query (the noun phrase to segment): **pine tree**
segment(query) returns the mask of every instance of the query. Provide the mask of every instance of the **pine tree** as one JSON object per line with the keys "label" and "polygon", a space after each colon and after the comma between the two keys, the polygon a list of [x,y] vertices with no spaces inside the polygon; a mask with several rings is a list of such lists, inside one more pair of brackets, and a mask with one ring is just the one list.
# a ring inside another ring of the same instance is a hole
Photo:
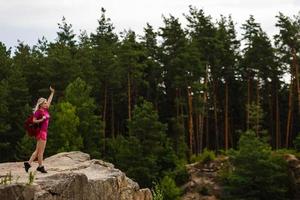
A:
{"label": "pine tree", "polygon": [[[203,74],[203,67],[200,62],[198,52],[193,43],[189,42],[186,37],[186,32],[182,29],[178,19],[172,16],[168,18],[164,18],[165,25],[161,29],[160,35],[163,40],[161,47],[160,46],[162,54],[160,59],[163,66],[163,84],[165,88],[166,98],[165,102],[163,102],[165,115],[166,118],[169,122],[169,133],[174,142],[175,149],[178,154],[182,155],[178,148],[181,144],[183,138],[185,138],[185,115],[188,115],[188,121],[187,134],[189,150],[189,157],[195,148],[194,136],[193,119],[194,108],[192,105],[192,93],[199,93],[199,77],[202,72]],[[172,129],[180,125],[181,129]],[[184,111],[188,109],[188,113]],[[182,133],[177,131],[182,130]]]}
{"label": "pine tree", "polygon": [[[279,34],[275,35],[275,43],[278,50],[280,64],[285,67],[286,72],[290,75],[290,79],[288,99],[288,108],[286,130],[285,143],[285,147],[289,147],[290,142],[294,135],[292,132],[293,127],[294,127],[292,122],[296,120],[294,115],[295,109],[298,113],[297,119],[299,117],[300,109],[300,93],[299,70],[299,55],[296,55],[300,52],[299,33],[300,24],[299,21],[299,16],[292,19],[286,16],[279,12],[278,19],[276,25],[279,29]],[[298,105],[296,108],[294,105],[294,99],[297,99]],[[296,133],[300,130],[295,130]]]}
{"label": "pine tree", "polygon": [[156,110],[158,110],[158,105],[162,91],[161,85],[163,81],[162,78],[163,69],[160,63],[159,62],[159,50],[157,40],[158,33],[154,31],[152,26],[151,25],[147,23],[147,25],[144,29],[144,35],[141,42],[145,52],[145,66],[144,70],[143,75],[145,82],[145,89],[141,88],[142,95],[146,100],[151,101],[152,101],[155,106]]}
{"label": "pine tree", "polygon": [[63,18],[61,23],[59,23],[59,30],[57,33],[56,43],[50,43],[47,53],[48,57],[47,58],[47,62],[48,72],[50,76],[50,83],[55,86],[56,90],[56,94],[60,97],[62,92],[70,82],[81,76],[80,68],[76,59],[77,47],[75,36],[73,32],[72,25],[67,23],[65,18]]}
{"label": "pine tree", "polygon": [[48,138],[48,148],[47,153],[51,155],[52,154],[67,151],[81,150],[83,146],[83,141],[82,137],[79,132],[78,129],[80,123],[79,118],[76,114],[76,107],[68,102],[61,102],[56,104],[54,108],[51,112],[51,116],[52,120],[51,125],[49,128]]}
{"label": "pine tree", "polygon": [[230,162],[232,165],[228,173],[224,178],[224,199],[243,199],[248,200],[256,199],[267,200],[272,199],[277,200],[288,199],[288,184],[289,186],[287,171],[287,163],[282,159],[284,158],[272,154],[271,147],[255,136],[255,132],[249,131],[242,135],[239,142],[239,146],[238,150],[229,152]]}
{"label": "pine tree", "polygon": [[119,58],[119,63],[121,68],[121,72],[123,77],[123,84],[127,86],[127,115],[130,121],[132,114],[132,108],[136,103],[139,93],[138,89],[140,85],[144,83],[143,76],[142,78],[142,73],[145,67],[143,61],[145,57],[145,53],[143,50],[142,45],[138,43],[135,32],[130,30],[125,32],[121,44],[118,54]]}
{"label": "pine tree", "polygon": [[134,108],[132,118],[129,122],[128,127],[129,133],[129,137],[127,138],[120,136],[115,139],[111,139],[109,143],[110,148],[108,150],[109,159],[115,161],[126,173],[129,176],[136,180],[140,185],[150,187],[157,177],[161,177],[165,174],[173,171],[176,167],[176,162],[177,158],[166,136],[166,132],[167,126],[159,122],[157,113],[151,103],[144,100]]}
{"label": "pine tree", "polygon": [[[218,80],[220,80],[220,71],[218,63],[216,44],[216,32],[217,30],[214,23],[212,21],[211,16],[205,14],[202,9],[199,10],[190,6],[189,15],[186,15],[186,19],[188,20],[189,36],[196,47],[199,53],[200,60],[205,67],[206,74],[201,77],[200,81],[205,83],[202,89],[204,95],[199,95],[198,99],[203,108],[200,108],[201,112],[198,117],[199,117],[199,128],[200,136],[201,140],[199,146],[201,146],[200,153],[204,147],[203,143],[204,134],[206,140],[205,144],[209,149],[212,138],[214,141],[213,145],[216,150],[219,148],[220,127],[219,126],[219,115],[218,111],[219,103],[219,91]],[[211,118],[210,114],[213,114],[213,127],[209,127],[209,119]],[[211,113],[207,110],[211,105],[213,108]],[[214,131],[214,135],[208,133],[212,130]]]}
{"label": "pine tree", "polygon": [[101,139],[103,135],[101,127],[103,125],[100,120],[99,116],[95,115],[96,105],[94,100],[91,96],[91,87],[84,82],[84,81],[78,78],[76,80],[69,84],[65,91],[65,101],[71,103],[76,109],[76,117],[77,115],[80,122],[77,130],[83,140],[83,149],[93,157],[100,157],[100,151]]}
{"label": "pine tree", "polygon": [[9,134],[11,129],[11,125],[9,120],[8,97],[8,86],[7,81],[3,80],[0,83],[0,140],[1,162],[9,160],[10,158],[11,151],[13,148],[14,147],[10,146]]}
{"label": "pine tree", "polygon": [[228,150],[230,141],[233,142],[233,138],[232,133],[230,135],[229,130],[231,129],[230,125],[229,118],[235,118],[234,114],[229,111],[233,109],[233,104],[238,104],[236,99],[230,98],[236,87],[237,83],[236,79],[237,65],[237,61],[239,57],[239,49],[240,43],[237,39],[234,24],[230,16],[228,19],[222,16],[221,15],[221,19],[218,23],[217,31],[216,35],[217,43],[217,49],[216,53],[219,61],[220,69],[220,76],[222,80],[220,84],[224,87],[224,99],[223,103],[224,107],[224,144],[225,150]]}
{"label": "pine tree", "polygon": [[95,70],[96,80],[94,90],[93,92],[96,98],[97,104],[100,105],[103,125],[103,129],[104,139],[107,135],[106,132],[110,132],[113,137],[114,135],[114,125],[109,126],[109,120],[113,124],[115,114],[113,110],[114,104],[113,100],[115,96],[114,92],[120,87],[120,71],[118,63],[117,51],[118,45],[118,36],[114,32],[114,27],[110,19],[106,17],[104,7],[101,10],[101,16],[98,22],[98,26],[95,33],[92,33],[90,37],[92,46],[92,62]]}

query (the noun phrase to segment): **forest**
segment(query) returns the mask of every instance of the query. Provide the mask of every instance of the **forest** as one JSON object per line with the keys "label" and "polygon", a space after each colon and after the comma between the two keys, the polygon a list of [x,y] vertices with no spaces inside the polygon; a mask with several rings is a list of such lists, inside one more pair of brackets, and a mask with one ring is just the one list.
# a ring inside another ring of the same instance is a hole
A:
{"label": "forest", "polygon": [[[231,16],[224,16],[214,19],[203,10],[190,6],[188,13],[184,14],[186,21],[185,28],[177,17],[170,15],[162,17],[163,25],[156,30],[146,22],[143,35],[138,35],[132,29],[117,33],[113,24],[103,7],[99,13],[98,25],[93,33],[82,31],[77,35],[64,17],[59,24],[55,41],[48,41],[45,37],[38,39],[36,44],[32,46],[20,41],[15,48],[8,47],[0,41],[0,162],[27,160],[35,147],[35,140],[27,136],[24,129],[24,122],[31,113],[39,97],[48,97],[50,85],[55,88],[55,94],[50,112],[51,116],[48,139],[45,154],[49,156],[59,152],[79,150],[90,154],[92,158],[102,159],[113,163],[142,186],[151,187],[165,181],[165,185],[180,184],[186,179],[184,165],[193,161],[204,152],[212,151],[215,155],[228,154],[238,158],[238,149],[248,148],[247,151],[259,151],[260,147],[267,149],[269,153],[284,151],[300,152],[300,89],[299,70],[300,48],[300,15],[287,16],[279,12],[276,18],[277,33],[271,39],[252,15],[241,26],[239,38],[236,25]],[[287,199],[288,188],[277,184],[282,190],[270,190],[275,199]],[[177,191],[172,190],[175,196],[165,194],[165,199],[176,199]],[[268,155],[260,155],[262,159],[269,159]],[[279,182],[276,177],[271,181]],[[277,160],[278,165],[284,166]]]}

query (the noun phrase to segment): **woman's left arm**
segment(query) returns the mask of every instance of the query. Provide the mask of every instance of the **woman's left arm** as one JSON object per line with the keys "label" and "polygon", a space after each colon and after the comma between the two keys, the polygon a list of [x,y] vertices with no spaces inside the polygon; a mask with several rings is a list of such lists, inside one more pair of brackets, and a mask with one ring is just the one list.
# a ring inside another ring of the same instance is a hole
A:
{"label": "woman's left arm", "polygon": [[49,97],[48,98],[47,103],[48,101],[48,106],[50,107],[53,97],[55,91],[50,85],[50,89],[51,93]]}

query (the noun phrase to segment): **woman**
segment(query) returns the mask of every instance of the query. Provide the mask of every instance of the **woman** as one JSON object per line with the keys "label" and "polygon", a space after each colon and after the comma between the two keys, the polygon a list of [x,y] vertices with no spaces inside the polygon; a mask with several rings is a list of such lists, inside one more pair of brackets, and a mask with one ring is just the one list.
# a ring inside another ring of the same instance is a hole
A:
{"label": "woman", "polygon": [[39,98],[36,105],[34,109],[34,113],[33,122],[35,123],[39,123],[40,125],[40,130],[36,137],[37,142],[35,150],[31,156],[29,161],[25,162],[24,163],[25,170],[27,173],[29,169],[31,166],[31,164],[37,157],[39,166],[37,167],[37,171],[39,171],[43,173],[47,173],[47,172],[42,164],[43,160],[43,156],[46,144],[47,138],[47,132],[49,121],[50,116],[48,110],[50,106],[54,93],[55,90],[50,86],[51,95],[48,98],[48,100],[44,98]]}

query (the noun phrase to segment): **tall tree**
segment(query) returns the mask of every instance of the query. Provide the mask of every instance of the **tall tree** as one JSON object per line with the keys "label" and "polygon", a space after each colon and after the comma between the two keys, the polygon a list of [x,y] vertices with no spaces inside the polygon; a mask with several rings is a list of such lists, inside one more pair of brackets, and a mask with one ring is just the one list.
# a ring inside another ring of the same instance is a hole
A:
{"label": "tall tree", "polygon": [[143,74],[145,81],[145,89],[140,92],[144,92],[143,96],[149,101],[152,101],[155,106],[155,107],[158,111],[158,105],[163,88],[161,87],[162,81],[163,83],[162,76],[163,68],[161,64],[160,62],[159,64],[159,51],[157,39],[158,33],[154,31],[152,26],[151,25],[147,23],[146,27],[144,29],[144,35],[141,42],[145,52],[145,66]]}
{"label": "tall tree", "polygon": [[[221,72],[220,76],[222,81],[221,81],[224,86],[224,104],[223,102],[224,108],[224,144],[225,150],[228,150],[230,137],[229,132],[230,129],[229,124],[229,118],[231,118],[231,113],[229,113],[232,108],[231,104],[233,104],[234,99],[232,98],[230,99],[234,90],[234,85],[236,85],[236,81],[237,61],[239,57],[239,49],[240,43],[237,39],[234,24],[230,16],[227,20],[225,17],[221,16],[221,20],[218,23],[217,31],[216,35],[217,41],[217,49],[216,53],[218,57],[220,68],[220,73]],[[237,103],[236,99],[234,103]]]}
{"label": "tall tree", "polygon": [[94,99],[91,96],[91,87],[85,83],[82,79],[78,78],[68,85],[65,91],[65,101],[71,103],[76,109],[75,113],[77,117],[78,116],[80,123],[78,126],[78,131],[83,140],[83,147],[91,156],[96,157],[100,157],[101,147],[100,149],[102,143],[101,139],[103,134],[101,127],[103,125],[100,121],[100,116],[95,115],[96,107]]}
{"label": "tall tree", "polygon": [[[249,107],[252,103],[254,100],[257,104],[261,103],[259,101],[259,77],[258,75],[259,65],[257,61],[257,56],[256,52],[257,48],[254,44],[256,40],[262,32],[262,30],[260,26],[260,24],[255,21],[254,16],[251,15],[247,21],[242,26],[243,31],[244,29],[243,38],[244,43],[245,41],[245,46],[242,51],[243,51],[243,58],[241,62],[241,66],[243,71],[242,75],[247,84],[247,100],[245,104],[246,110],[246,129],[249,129],[250,123],[250,114]],[[255,88],[251,86],[256,85],[256,88]],[[255,92],[256,94],[256,99],[255,96]]]}
{"label": "tall tree", "polygon": [[0,42],[0,145],[1,157],[1,161],[6,161],[10,159],[11,159],[11,155],[13,150],[13,146],[11,146],[11,140],[9,137],[11,128],[11,124],[9,118],[9,87],[7,79],[8,79],[9,74],[11,66],[11,62],[10,55],[11,53],[9,48],[8,50],[4,44]]}
{"label": "tall tree", "polygon": [[126,78],[124,84],[126,83],[127,87],[127,99],[128,115],[128,119],[131,120],[132,107],[136,102],[137,98],[139,95],[139,90],[138,92],[139,85],[143,84],[144,80],[142,78],[142,73],[145,67],[143,62],[145,55],[141,44],[136,41],[136,33],[130,30],[124,33],[124,37],[121,43],[121,45],[118,53],[119,57],[120,66],[122,67],[123,77]]}
{"label": "tall tree", "polygon": [[188,113],[184,111],[188,109],[188,99],[192,97],[192,92],[199,93],[199,77],[202,72],[203,74],[203,68],[200,62],[197,49],[193,43],[189,42],[186,36],[186,32],[182,29],[178,19],[172,16],[164,19],[165,26],[161,28],[161,32],[160,34],[163,40],[161,47],[160,46],[162,52],[161,59],[163,66],[163,83],[165,88],[166,98],[166,104],[165,109],[169,110],[166,117],[169,122],[170,133],[173,133],[172,137],[174,138],[176,152],[178,150],[177,147],[184,136],[184,134],[172,129],[174,127],[172,124],[174,118],[179,126],[184,127],[185,121],[184,115],[189,115],[189,119],[187,135],[189,148],[189,155],[191,155],[195,146],[194,145],[193,113],[194,113],[193,107],[191,104],[192,99],[190,99],[190,112]]}
{"label": "tall tree", "polygon": [[76,60],[77,47],[74,32],[72,28],[72,25],[67,23],[65,18],[63,16],[62,22],[58,24],[59,28],[57,34],[56,43],[50,43],[49,45],[47,63],[49,70],[50,80],[52,84],[54,84],[57,91],[58,96],[61,96],[63,91],[69,83],[79,76],[81,76],[81,72],[77,61]]}
{"label": "tall tree", "polygon": [[[157,177],[161,177],[167,173],[174,170],[176,167],[177,158],[166,134],[167,125],[160,122],[156,111],[151,103],[144,100],[134,107],[133,114],[131,119],[128,124],[128,128],[130,137],[124,138],[119,136],[117,139],[111,139],[110,143],[115,147],[111,150],[114,154],[110,154],[111,158],[120,165],[119,167],[125,171],[128,176],[132,177],[139,182],[142,186],[150,187]],[[136,159],[132,159],[133,156]]]}
{"label": "tall tree", "polygon": [[[104,7],[101,10],[101,16],[98,22],[98,26],[95,33],[91,33],[91,38],[93,54],[93,58],[92,59],[94,67],[96,71],[97,79],[96,87],[94,89],[96,93],[95,95],[97,100],[101,106],[101,110],[102,120],[104,125],[103,130],[104,137],[106,137],[107,128],[108,120],[109,115],[114,121],[114,115],[113,108],[114,104],[113,101],[114,95],[114,91],[120,85],[119,78],[119,68],[117,64],[118,59],[117,58],[118,38],[114,31],[114,27],[110,19],[106,17]],[[114,136],[113,126],[111,126],[110,133]],[[108,108],[109,104],[111,107],[111,109]],[[109,114],[109,109],[111,112]]]}
{"label": "tall tree", "polygon": [[299,35],[300,25],[299,20],[299,16],[292,19],[286,16],[281,13],[277,16],[278,20],[276,26],[279,27],[279,34],[275,35],[275,43],[279,51],[280,60],[282,64],[288,68],[288,72],[290,75],[291,79],[289,87],[290,87],[288,109],[287,124],[286,129],[285,146],[289,148],[289,142],[291,139],[291,132],[294,106],[293,102],[296,97],[298,104],[298,114],[297,118],[299,118],[300,108],[300,97],[299,74],[299,47],[300,49]]}
{"label": "tall tree", "polygon": [[[11,64],[8,68],[8,70],[5,78],[1,80],[2,92],[3,92],[2,96],[6,101],[3,106],[4,112],[8,110],[9,113],[4,121],[8,121],[10,129],[6,131],[6,137],[4,141],[9,145],[8,150],[9,148],[8,155],[9,159],[15,159],[16,153],[16,148],[17,143],[22,137],[25,133],[23,127],[23,123],[25,120],[30,109],[28,105],[30,98],[27,85],[27,81],[23,71],[20,65],[15,64]],[[12,61],[16,59],[18,52],[16,49],[15,56]]]}
{"label": "tall tree", "polygon": [[[201,62],[206,66],[206,75],[202,76],[205,87],[204,88],[204,94],[199,98],[203,102],[205,116],[200,116],[202,123],[200,123],[200,131],[202,135],[205,129],[206,147],[210,147],[210,137],[214,138],[214,146],[216,150],[219,148],[219,128],[218,97],[218,89],[219,91],[218,80],[220,79],[219,74],[220,70],[217,65],[216,44],[216,28],[212,21],[211,16],[205,14],[202,9],[199,10],[190,6],[189,15],[185,15],[188,21],[189,35],[191,39],[198,51]],[[210,104],[211,104],[213,108],[214,128],[209,127],[209,110]],[[209,134],[210,130],[214,131],[214,137]]]}

